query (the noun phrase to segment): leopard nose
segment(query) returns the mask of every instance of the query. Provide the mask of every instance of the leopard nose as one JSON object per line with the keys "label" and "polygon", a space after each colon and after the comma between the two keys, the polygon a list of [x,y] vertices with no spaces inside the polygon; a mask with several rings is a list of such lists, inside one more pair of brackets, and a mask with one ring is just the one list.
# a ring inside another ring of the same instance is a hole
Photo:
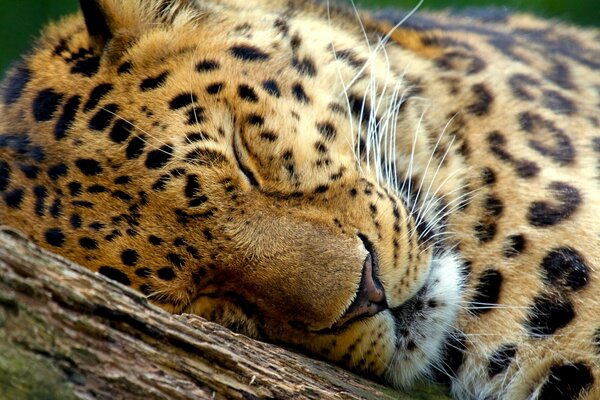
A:
{"label": "leopard nose", "polygon": [[377,276],[378,268],[370,252],[367,256],[363,266],[362,275],[356,297],[350,306],[341,318],[332,326],[335,328],[341,327],[349,322],[362,318],[372,316],[382,311],[387,308],[385,292],[381,283]]}

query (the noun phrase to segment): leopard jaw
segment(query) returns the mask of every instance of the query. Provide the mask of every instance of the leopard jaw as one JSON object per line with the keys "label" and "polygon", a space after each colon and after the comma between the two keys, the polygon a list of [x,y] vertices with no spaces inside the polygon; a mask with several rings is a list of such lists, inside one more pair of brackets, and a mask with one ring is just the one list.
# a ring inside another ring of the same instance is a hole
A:
{"label": "leopard jaw", "polygon": [[433,256],[430,272],[426,282],[422,289],[412,299],[391,311],[395,322],[396,351],[384,374],[385,380],[397,387],[407,387],[420,377],[430,377],[437,372],[435,366],[443,362],[442,357],[442,350],[453,329],[453,325],[459,309],[464,285],[464,277],[462,273],[462,265],[459,258],[455,253],[449,252]]}

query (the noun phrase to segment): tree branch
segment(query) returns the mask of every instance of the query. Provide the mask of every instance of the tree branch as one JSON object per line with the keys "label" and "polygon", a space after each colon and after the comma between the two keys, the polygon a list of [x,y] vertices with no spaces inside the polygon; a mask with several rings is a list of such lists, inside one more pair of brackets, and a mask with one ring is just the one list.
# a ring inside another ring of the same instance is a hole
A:
{"label": "tree branch", "polygon": [[295,399],[302,398],[353,399],[357,398],[378,399],[408,398],[329,364],[233,333],[220,326],[191,315],[171,315],[150,304],[139,294],[33,245],[14,232],[0,228],[0,398],[115,399],[191,399],[214,398],[248,399],[259,398]]}

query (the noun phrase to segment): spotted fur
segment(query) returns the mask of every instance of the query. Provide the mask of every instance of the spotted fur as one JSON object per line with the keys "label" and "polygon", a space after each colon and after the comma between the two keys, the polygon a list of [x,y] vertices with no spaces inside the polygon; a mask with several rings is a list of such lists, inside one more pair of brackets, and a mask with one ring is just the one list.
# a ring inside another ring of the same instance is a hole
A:
{"label": "spotted fur", "polygon": [[495,10],[479,11],[471,15],[386,12],[374,15],[308,1],[252,0],[81,0],[82,12],[47,27],[33,49],[8,72],[0,92],[0,221],[23,231],[33,241],[138,291],[171,313],[195,313],[253,337],[298,346],[318,356],[399,387],[408,387],[419,378],[447,382],[456,398],[555,399],[600,398],[600,243],[600,32]]}

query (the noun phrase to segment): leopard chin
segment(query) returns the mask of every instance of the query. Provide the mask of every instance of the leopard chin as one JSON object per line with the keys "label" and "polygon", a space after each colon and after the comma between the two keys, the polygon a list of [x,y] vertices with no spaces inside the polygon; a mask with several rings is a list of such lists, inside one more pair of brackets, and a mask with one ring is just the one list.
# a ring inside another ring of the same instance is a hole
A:
{"label": "leopard chin", "polygon": [[400,306],[391,310],[390,316],[393,320],[395,329],[395,352],[384,374],[384,379],[395,387],[406,388],[412,385],[418,378],[432,378],[439,377],[444,378],[447,374],[443,367],[447,351],[452,342],[456,339],[457,331],[454,325],[462,301],[465,284],[464,265],[455,252],[446,252],[439,254],[434,254],[426,282],[416,295]]}

